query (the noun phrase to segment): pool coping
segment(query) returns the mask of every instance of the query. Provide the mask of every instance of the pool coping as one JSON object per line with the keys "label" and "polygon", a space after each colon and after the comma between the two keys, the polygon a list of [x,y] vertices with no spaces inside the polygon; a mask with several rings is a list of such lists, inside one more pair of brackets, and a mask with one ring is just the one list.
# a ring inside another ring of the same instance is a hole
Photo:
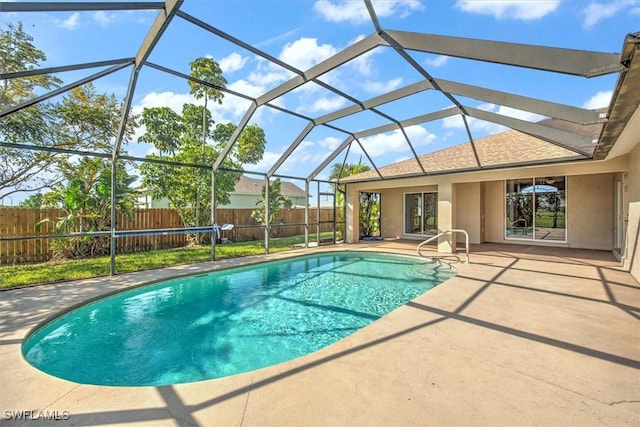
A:
{"label": "pool coping", "polygon": [[[472,263],[457,265],[460,274],[341,341],[319,351],[288,362],[230,377],[164,387],[127,387],[83,386],[46,375],[29,366],[21,357],[21,343],[27,333],[66,304],[87,304],[85,291],[94,292],[95,299],[149,282],[150,274],[156,282],[177,274],[184,276],[314,252],[368,250],[407,254],[415,253],[415,242],[377,242],[363,245],[342,245],[257,256],[228,262],[214,261],[215,265],[179,266],[160,270],[11,290],[0,294],[3,316],[0,322],[1,394],[3,425],[38,425],[39,419],[6,420],[7,411],[34,410],[69,411],[69,419],[56,421],[56,425],[109,425],[132,424],[167,425],[422,425],[426,422],[445,425],[548,424],[607,424],[630,425],[637,421],[640,393],[637,374],[640,367],[640,348],[636,339],[640,331],[633,307],[640,305],[640,288],[629,274],[619,270],[609,253],[555,249],[521,249],[506,245],[480,245],[472,249]],[[513,293],[530,292],[549,303],[548,319],[540,323],[540,307],[531,301],[508,297]],[[575,280],[571,298],[561,283],[550,287],[555,277]],[[604,315],[615,328],[609,338],[599,329]],[[553,320],[573,329],[570,337],[561,330],[546,330]],[[498,313],[485,294],[490,294],[508,312]],[[518,356],[537,361],[533,366],[518,366]],[[488,280],[496,271],[510,283],[504,284]],[[480,380],[486,376],[505,390],[497,390]],[[603,299],[602,286],[611,288],[608,302]],[[511,261],[527,266],[523,270],[511,269]],[[437,362],[442,368],[433,371],[428,367]],[[28,318],[20,315],[31,310],[34,315]],[[518,316],[508,305],[518,305]],[[47,302],[60,301],[54,308]],[[563,302],[552,314],[556,302]],[[596,333],[599,343],[589,336]]]}

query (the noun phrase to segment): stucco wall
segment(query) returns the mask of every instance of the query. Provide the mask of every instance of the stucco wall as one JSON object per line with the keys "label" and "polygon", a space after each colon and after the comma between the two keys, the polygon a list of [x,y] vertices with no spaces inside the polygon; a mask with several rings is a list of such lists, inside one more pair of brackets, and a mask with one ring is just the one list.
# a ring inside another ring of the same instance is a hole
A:
{"label": "stucco wall", "polygon": [[629,203],[628,208],[628,226],[626,236],[626,245],[624,265],[625,269],[629,270],[636,280],[640,281],[640,144],[635,147],[630,154],[629,159],[629,171],[627,177],[627,194]]}
{"label": "stucco wall", "polygon": [[431,185],[425,185],[421,186],[403,187],[395,189],[388,189],[380,190],[381,198],[381,229],[383,238],[418,238],[420,237],[409,236],[404,234],[404,194],[409,193],[415,193],[437,191],[437,186]]}
{"label": "stucco wall", "polygon": [[614,185],[613,174],[600,174],[598,175],[582,175],[569,177],[567,185],[567,217],[569,246],[579,248],[613,250],[613,191]]}
{"label": "stucco wall", "polygon": [[[611,250],[613,243],[613,174],[588,175],[568,176],[567,181],[567,227],[568,243],[543,242],[549,244],[579,248]],[[485,241],[497,243],[521,243],[517,240],[505,240],[504,235],[504,181],[491,181],[485,183],[484,203],[485,209]],[[534,243],[530,241],[523,241],[527,244]]]}
{"label": "stucco wall", "polygon": [[[611,250],[613,243],[613,173],[629,172],[629,156],[621,156],[607,161],[593,162],[576,162],[572,163],[498,170],[489,170],[449,175],[432,176],[354,183],[347,185],[347,242],[356,242],[358,222],[357,209],[357,197],[359,190],[382,193],[382,236],[389,238],[402,237],[411,238],[403,233],[404,207],[403,194],[407,192],[437,190],[438,186],[451,181],[455,187],[454,222],[458,228],[469,229],[480,240],[482,219],[480,215],[484,206],[484,241],[501,243],[514,241],[504,239],[504,180],[528,177],[568,175],[568,200],[569,242],[552,244],[558,246],[567,246]],[[473,188],[482,190],[484,185],[484,195],[483,199],[467,199]],[[640,197],[636,195],[635,214],[631,221],[640,216]],[[638,179],[638,173],[629,175],[629,181]],[[636,148],[634,160],[637,168],[639,154]],[[470,216],[460,210],[471,206]],[[639,194],[638,184],[630,183]],[[473,211],[477,212],[477,217],[473,219]],[[533,243],[524,240],[524,244]],[[552,243],[540,242],[547,245]]]}
{"label": "stucco wall", "polygon": [[385,190],[381,192],[381,233],[383,238],[400,238],[403,234],[402,230],[403,224],[402,211],[398,214],[397,206],[403,206],[403,196],[402,192],[393,190]]}
{"label": "stucco wall", "polygon": [[504,241],[504,181],[490,181],[485,183],[484,202],[485,212],[485,242],[500,243]]}
{"label": "stucco wall", "polygon": [[[613,195],[614,173],[599,174],[570,176],[567,179],[567,201],[568,239],[567,243],[508,240],[504,239],[504,180],[454,184],[455,194],[454,219],[455,227],[468,230],[471,244],[482,243],[482,207],[484,207],[484,242],[506,243],[541,244],[591,249],[611,250],[613,246]],[[438,186],[426,185],[379,190],[382,197],[382,237],[387,238],[413,238],[404,233],[404,194],[410,192],[437,191]],[[463,242],[464,237],[460,234],[458,241]]]}
{"label": "stucco wall", "polygon": [[[476,244],[481,243],[481,214],[482,186],[480,182],[474,183],[455,184],[456,202],[456,206],[454,207],[456,228],[466,230],[469,235],[469,240],[471,244]],[[464,235],[457,235],[457,242],[464,242]]]}

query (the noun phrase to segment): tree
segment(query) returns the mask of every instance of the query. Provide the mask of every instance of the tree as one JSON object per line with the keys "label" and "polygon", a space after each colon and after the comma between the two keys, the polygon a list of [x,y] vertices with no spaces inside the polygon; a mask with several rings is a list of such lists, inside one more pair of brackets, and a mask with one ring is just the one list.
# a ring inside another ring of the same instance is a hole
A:
{"label": "tree", "polygon": [[[72,89],[63,97],[62,102],[53,107],[52,111],[54,115],[57,145],[64,148],[106,153],[111,154],[121,121],[123,104],[117,101],[114,95],[99,94],[91,82]],[[130,117],[126,125],[123,140],[123,146],[130,140],[137,125],[135,117]],[[121,153],[126,152],[121,147]]]}
{"label": "tree", "polygon": [[[98,94],[92,84],[89,83],[71,90],[57,103],[43,102],[9,114],[0,119],[0,141],[4,142],[76,150],[85,150],[111,153],[121,120],[123,103],[117,102],[114,95]],[[0,146],[0,154],[3,160],[0,164],[0,198],[16,192],[33,192],[53,188],[65,178],[60,170],[72,160],[70,155],[45,151],[14,149]],[[7,30],[0,32],[0,65],[2,73],[10,73],[38,68],[47,56],[32,44],[33,38],[24,32],[21,24],[8,24]],[[58,87],[62,80],[46,74],[3,80],[0,84],[0,111],[15,106],[35,97],[38,92]],[[123,142],[127,142],[133,133],[136,120],[132,118],[127,123]]]}
{"label": "tree", "polygon": [[262,186],[261,199],[256,202],[257,209],[252,211],[251,218],[262,225],[267,225],[265,207],[268,206],[269,213],[268,218],[269,230],[268,235],[272,237],[276,236],[279,230],[280,223],[276,224],[277,216],[282,209],[290,210],[293,202],[285,195],[281,191],[281,181],[278,177],[273,183],[269,182],[269,193],[268,202],[266,202],[265,186]]}
{"label": "tree", "polygon": [[[60,180],[55,171],[55,163],[60,155],[50,152],[12,149],[0,146],[0,156],[3,160],[0,164],[0,199],[11,194],[22,191],[38,191],[49,187]],[[0,119],[0,141],[12,143],[55,146],[57,142],[51,130],[51,105],[46,103],[40,103],[7,115]],[[4,30],[0,31],[0,73],[5,74],[37,69],[47,56],[33,45],[33,37],[24,32],[22,23],[14,24],[9,23]],[[58,87],[62,80],[48,74],[37,75],[10,79],[3,79],[0,83],[0,111],[19,105],[28,100],[33,99],[38,91],[49,90]]]}
{"label": "tree", "polygon": [[31,195],[20,203],[19,206],[23,208],[38,209],[43,208],[46,202],[45,197],[42,193],[39,192]]}
{"label": "tree", "polygon": [[[44,204],[61,208],[64,212],[63,216],[55,219],[55,234],[62,235],[78,232],[108,231],[111,226],[111,159],[82,157],[77,162],[65,164],[62,170],[65,181],[44,196]],[[57,239],[53,243],[54,257],[71,259],[109,254],[109,236],[83,236]],[[116,170],[116,210],[124,213],[131,219],[135,201],[135,192],[130,188],[136,177],[128,173],[123,163],[118,163]],[[41,222],[54,222],[50,217]]]}
{"label": "tree", "polygon": [[[337,181],[342,178],[353,175],[370,170],[370,167],[362,163],[362,156],[357,163],[353,164],[349,163],[342,164],[336,163],[331,166],[331,171],[329,176],[329,180],[333,181]],[[342,193],[344,192],[344,185],[338,185],[338,191]]]}
{"label": "tree", "polygon": [[[202,114],[210,115],[209,111],[200,106],[185,103],[181,114],[170,114],[163,108],[145,108],[140,117],[140,123],[146,125],[146,133],[138,140],[152,143],[160,151],[161,147],[168,147],[167,141],[171,141],[171,151],[161,157],[167,161],[207,165],[213,165],[217,158],[236,128],[233,123],[219,124],[211,131],[211,120],[201,121]],[[155,199],[166,198],[179,214],[185,227],[213,223],[210,217],[211,185],[211,169],[175,166],[148,162],[141,165],[142,184],[150,190],[150,195]],[[266,143],[263,129],[256,125],[249,125],[243,131],[222,164],[223,168],[241,171],[244,164],[256,164],[262,157]],[[220,204],[229,204],[229,195],[240,178],[241,173],[222,170],[216,173],[216,201]],[[202,145],[200,138],[203,123],[210,124],[205,128],[207,144]],[[148,158],[161,158],[158,156],[149,154]]]}
{"label": "tree", "polygon": [[[227,80],[223,77],[222,71],[218,63],[212,58],[201,57],[193,61],[189,64],[191,69],[191,76],[198,79],[222,88],[226,87]],[[224,97],[224,93],[213,87],[204,85],[200,83],[189,80],[190,92],[196,100],[204,98],[204,106],[202,118],[203,122],[202,130],[203,129],[202,139],[203,145],[206,141],[207,135],[204,131],[207,127],[207,115],[204,113],[207,109],[208,99],[212,99],[221,105]]]}
{"label": "tree", "polygon": [[[191,72],[191,76],[203,81],[213,84],[219,87],[225,87],[227,82],[218,63],[212,58],[200,57],[190,63]],[[189,80],[190,92],[196,99],[204,98],[204,105],[202,111],[202,136],[201,141],[203,146],[206,145],[207,133],[208,125],[209,111],[207,107],[209,98],[221,104],[225,93],[213,87]],[[201,198],[200,189],[203,181],[199,181],[196,189],[195,210],[196,226],[200,226],[200,208],[201,204],[200,199]]]}
{"label": "tree", "polygon": [[[369,193],[361,192],[359,196],[359,214],[360,236],[371,236],[374,232],[379,231],[378,217],[379,213],[379,193]],[[341,178],[370,170],[370,167],[362,163],[362,157],[356,164],[345,163],[344,165],[337,163],[332,165],[329,179],[333,181],[337,181]],[[343,201],[344,185],[338,185],[336,188],[336,204],[343,207]],[[338,222],[343,224],[344,220],[343,209],[338,209]]]}

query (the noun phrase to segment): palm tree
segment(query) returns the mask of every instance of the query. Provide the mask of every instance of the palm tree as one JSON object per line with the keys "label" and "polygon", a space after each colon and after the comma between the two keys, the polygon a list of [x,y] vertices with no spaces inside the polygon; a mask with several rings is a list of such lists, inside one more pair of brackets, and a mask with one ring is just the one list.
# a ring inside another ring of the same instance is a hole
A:
{"label": "palm tree", "polygon": [[[370,167],[367,165],[362,163],[362,158],[361,156],[357,164],[346,163],[342,164],[336,163],[331,166],[331,172],[329,176],[329,181],[336,181],[347,176],[353,175],[370,170]],[[343,194],[344,190],[344,186],[338,186],[338,192]]]}
{"label": "palm tree", "polygon": [[[377,208],[379,201],[379,194],[375,193],[366,193],[362,192],[359,197],[360,201],[360,213],[359,217],[360,227],[360,234],[364,236],[370,236],[374,230],[378,227],[377,220],[377,215],[373,214],[380,211]],[[347,163],[343,165],[338,163],[332,165],[329,177],[330,181],[337,181],[344,177],[353,175],[370,170],[369,166],[362,163],[362,156],[357,163],[353,164]],[[337,185],[336,204],[343,207],[343,194],[345,190],[344,185]],[[344,214],[343,209],[339,209],[338,214],[338,222],[344,222]]]}
{"label": "palm tree", "polygon": [[[191,69],[191,76],[222,88],[226,87],[227,81],[223,76],[223,73],[218,63],[212,58],[201,57],[196,59],[189,64]],[[204,98],[204,104],[202,118],[202,146],[206,146],[206,141],[210,124],[207,121],[207,109],[208,99],[212,99],[221,105],[224,94],[219,89],[189,80],[190,92],[196,99]],[[199,179],[196,193],[195,208],[196,227],[200,225],[199,221],[200,217],[200,187],[201,183]]]}

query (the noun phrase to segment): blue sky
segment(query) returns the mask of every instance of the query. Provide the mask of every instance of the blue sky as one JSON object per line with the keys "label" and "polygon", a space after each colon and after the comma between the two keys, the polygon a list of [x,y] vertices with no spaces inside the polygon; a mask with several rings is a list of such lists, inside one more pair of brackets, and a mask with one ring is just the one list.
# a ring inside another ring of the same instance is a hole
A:
{"label": "blue sky", "polygon": [[[421,1],[417,0],[373,1],[382,27],[386,29],[606,52],[620,52],[625,34],[640,31],[640,0]],[[362,1],[214,0],[186,0],[181,10],[304,71],[358,40],[375,32]],[[0,13],[0,23],[22,21],[25,31],[34,36],[34,44],[48,55],[44,67],[134,57],[158,11],[116,11],[109,12]],[[608,107],[617,74],[588,79],[410,51],[411,57],[435,77],[585,108]],[[256,97],[290,79],[291,72],[176,17],[148,59],[152,62],[189,74],[189,61],[202,56],[212,56],[221,64],[230,89]],[[381,46],[321,77],[322,81],[362,101],[421,80],[422,76],[389,47]],[[193,102],[186,81],[149,68],[142,68],[132,105],[134,113],[145,107],[168,106],[180,112],[183,102]],[[264,106],[258,109],[250,122],[259,124],[266,131],[267,149],[263,162],[247,170],[265,172],[306,126],[306,121]],[[320,126],[313,130],[277,173],[306,177],[347,135]],[[419,155],[468,141],[460,116],[409,127],[406,132]],[[311,117],[318,117],[352,103],[313,83],[308,83],[274,101],[278,105]],[[401,120],[449,107],[452,103],[436,91],[425,91],[410,98],[381,106],[381,111]],[[366,138],[362,142],[378,167],[411,157],[411,151],[399,132],[389,132]],[[250,103],[226,94],[223,105],[210,108],[217,122],[239,122]],[[129,68],[93,82],[99,91],[113,93],[120,99],[124,97],[130,74]],[[365,112],[332,123],[353,132],[389,123],[373,113]],[[533,121],[541,120],[541,116],[459,97],[462,104]],[[505,129],[494,124],[470,119],[472,136],[476,139]],[[67,84],[99,70],[94,69],[58,74]],[[133,141],[126,148],[130,154],[143,156],[151,151],[151,147]],[[350,151],[348,162],[357,162],[361,154],[355,148]],[[319,178],[328,177],[326,170]]]}

